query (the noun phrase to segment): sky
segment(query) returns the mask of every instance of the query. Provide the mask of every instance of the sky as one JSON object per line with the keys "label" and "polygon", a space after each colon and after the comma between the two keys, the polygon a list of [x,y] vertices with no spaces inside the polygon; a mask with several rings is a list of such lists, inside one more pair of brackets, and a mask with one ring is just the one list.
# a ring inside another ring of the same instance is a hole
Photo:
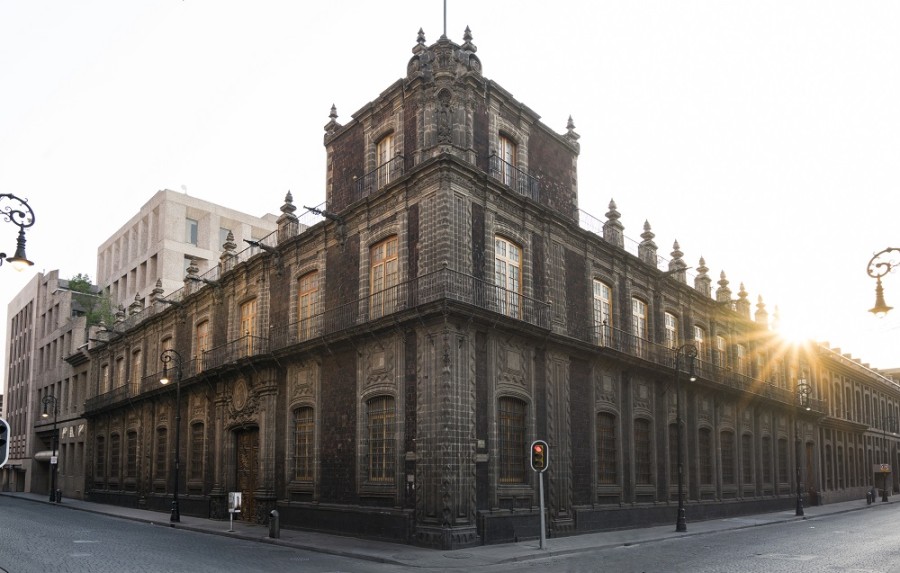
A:
{"label": "sky", "polygon": [[[691,267],[703,256],[715,282],[723,270],[735,295],[743,282],[753,304],[761,295],[771,315],[777,305],[783,335],[823,340],[876,368],[900,367],[900,272],[884,277],[885,298],[899,308],[880,321],[872,316],[875,282],[865,271],[874,252],[900,244],[897,221],[900,206],[900,3],[893,0],[814,1],[646,0],[617,1],[447,0],[446,35],[458,44],[469,25],[484,71],[561,135],[571,114],[580,137],[579,208],[602,221],[614,198],[628,237],[638,241],[648,220],[662,255],[668,257],[676,239]],[[258,216],[278,211],[289,189],[296,205],[319,205],[325,198],[324,126],[333,103],[342,124],[405,73],[420,27],[431,45],[444,32],[443,0],[360,1],[98,0],[0,0],[0,191],[28,199],[37,221],[27,233],[27,254],[36,267],[19,275],[8,264],[0,267],[0,319],[6,325],[6,305],[37,271],[59,270],[64,279],[81,272],[96,278],[96,250],[158,190],[168,188]],[[17,227],[0,224],[0,250],[14,251]]]}

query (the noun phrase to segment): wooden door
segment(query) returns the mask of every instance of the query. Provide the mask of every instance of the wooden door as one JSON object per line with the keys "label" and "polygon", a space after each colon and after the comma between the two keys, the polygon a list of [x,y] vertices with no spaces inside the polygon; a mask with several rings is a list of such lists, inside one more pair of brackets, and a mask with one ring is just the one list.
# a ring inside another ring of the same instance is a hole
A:
{"label": "wooden door", "polygon": [[256,521],[255,511],[256,513],[254,494],[257,488],[257,479],[259,436],[259,429],[241,430],[236,433],[237,449],[237,480],[237,489],[242,495],[242,510],[240,518],[246,521]]}

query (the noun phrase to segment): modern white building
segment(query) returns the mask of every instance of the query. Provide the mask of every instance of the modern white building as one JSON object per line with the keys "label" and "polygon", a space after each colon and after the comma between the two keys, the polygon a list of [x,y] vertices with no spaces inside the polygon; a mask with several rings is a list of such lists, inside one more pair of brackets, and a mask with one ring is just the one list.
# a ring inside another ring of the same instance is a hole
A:
{"label": "modern white building", "polygon": [[96,282],[111,299],[113,305],[127,307],[135,301],[146,304],[149,294],[160,279],[163,292],[170,293],[183,287],[185,272],[192,260],[201,274],[217,264],[229,232],[233,233],[234,241],[241,248],[246,246],[245,240],[259,240],[275,231],[277,216],[272,214],[256,217],[172,190],[160,190],[137,213],[98,248]]}

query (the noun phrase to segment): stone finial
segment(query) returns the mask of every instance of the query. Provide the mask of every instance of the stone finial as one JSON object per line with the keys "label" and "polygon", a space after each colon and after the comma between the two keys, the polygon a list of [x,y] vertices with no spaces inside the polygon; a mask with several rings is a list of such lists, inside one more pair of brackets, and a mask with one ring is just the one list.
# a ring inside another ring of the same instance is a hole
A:
{"label": "stone finial", "polygon": [[284,203],[281,208],[282,215],[277,219],[277,235],[279,244],[299,234],[299,218],[294,214],[296,207],[293,203],[293,197],[289,190],[285,196]]}
{"label": "stone finial", "polygon": [[342,125],[337,121],[338,115],[336,109],[336,107],[333,103],[329,115],[329,121],[324,127],[327,136],[333,135]]}
{"label": "stone finial", "polygon": [[721,303],[730,302],[732,301],[731,296],[732,292],[728,286],[729,282],[726,277],[724,270],[720,274],[720,280],[718,281],[719,287],[716,291],[716,301]]}
{"label": "stone finial", "polygon": [[748,298],[748,294],[743,283],[740,283],[740,286],[738,294],[738,299],[735,303],[735,308],[738,313],[749,319],[750,317],[750,310],[751,304]]}
{"label": "stone finial", "polygon": [[700,256],[699,263],[697,268],[698,274],[695,280],[695,289],[705,296],[710,297],[712,296],[711,289],[711,279],[707,274],[709,270],[706,265],[704,257]]}
{"label": "stone finial", "polygon": [[644,227],[644,231],[641,235],[642,240],[638,247],[638,255],[641,260],[655,268],[657,265],[657,246],[653,240],[655,234],[651,231],[651,227],[649,221],[645,220]]}
{"label": "stone finial", "polygon": [[619,220],[621,216],[617,210],[615,201],[611,200],[609,204],[609,210],[606,214],[607,220],[603,226],[603,239],[610,243],[624,249],[624,227]]}
{"label": "stone finial", "polygon": [[126,315],[126,310],[124,306],[120,304],[117,308],[115,315],[115,322],[117,323],[124,322]]}
{"label": "stone finial", "polygon": [[162,281],[158,278],[155,284],[155,286],[152,290],[150,294],[150,300],[151,304],[157,300],[155,299],[161,298],[164,291],[162,287]]}
{"label": "stone finial", "polygon": [[763,302],[763,298],[760,294],[758,297],[758,301],[756,305],[757,309],[755,313],[754,318],[756,323],[768,326],[768,313],[765,307],[765,303]]}
{"label": "stone finial", "polygon": [[138,313],[144,308],[141,302],[139,293],[136,293],[134,300],[129,306],[128,313],[129,311],[129,315],[133,315]]}
{"label": "stone finial", "polygon": [[422,28],[419,28],[417,36],[416,45],[412,48],[412,52],[417,55],[427,49],[425,45],[426,41],[425,34]]}
{"label": "stone finial", "polygon": [[684,253],[680,249],[679,243],[676,239],[673,244],[673,250],[671,253],[671,259],[668,266],[668,271],[672,273],[679,282],[686,283],[686,272],[687,266],[682,257]]}
{"label": "stone finial", "polygon": [[566,132],[565,136],[570,142],[574,143],[581,137],[575,130],[575,125],[573,119],[571,115],[569,115],[566,127],[567,132]]}
{"label": "stone finial", "polygon": [[464,43],[460,48],[467,51],[473,53],[477,51],[477,47],[471,42],[473,38],[470,28],[466,26],[463,36]]}

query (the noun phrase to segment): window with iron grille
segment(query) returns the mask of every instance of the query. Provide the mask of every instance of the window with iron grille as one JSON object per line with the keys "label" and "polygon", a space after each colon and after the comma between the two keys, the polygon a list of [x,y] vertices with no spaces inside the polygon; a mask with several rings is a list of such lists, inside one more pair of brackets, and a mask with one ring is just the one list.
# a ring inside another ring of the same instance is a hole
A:
{"label": "window with iron grille", "polygon": [[700,428],[698,435],[698,449],[699,463],[700,483],[703,485],[711,485],[713,482],[713,464],[711,430],[707,428]]}
{"label": "window with iron grille", "polygon": [[735,446],[734,433],[729,431],[725,431],[720,434],[721,445],[722,483],[725,485],[734,485],[735,481]]}
{"label": "window with iron grille", "polygon": [[786,438],[780,438],[777,443],[778,455],[778,481],[781,483],[787,483],[789,474],[788,469],[788,446]]}
{"label": "window with iron grille", "polygon": [[110,449],[109,453],[110,469],[110,478],[114,480],[119,478],[120,470],[121,446],[120,434],[112,434],[110,437]]}
{"label": "window with iron grille", "polygon": [[742,473],[742,481],[744,485],[750,485],[754,483],[753,474],[753,462],[752,439],[751,435],[747,434],[743,434],[741,439]]}
{"label": "window with iron grille", "polygon": [[678,477],[678,435],[677,424],[669,424],[668,429],[669,469],[669,477],[671,485],[677,485]]}
{"label": "window with iron grille", "polygon": [[613,485],[618,483],[617,447],[616,430],[616,417],[608,413],[599,413],[597,417],[596,436],[598,453],[597,457],[598,463],[598,484],[605,485]]}
{"label": "window with iron grille", "polygon": [[312,481],[314,477],[314,410],[310,407],[302,407],[294,410],[294,481]]}
{"label": "window with iron grille", "polygon": [[666,347],[673,349],[678,347],[680,342],[678,331],[678,319],[672,314],[667,312],[664,314],[665,334],[665,339]]}
{"label": "window with iron grille", "polygon": [[526,414],[527,406],[524,401],[509,397],[504,397],[499,399],[499,445],[500,455],[499,472],[501,484],[520,484],[526,482],[526,459],[527,455],[526,436]]}
{"label": "window with iron grille", "polygon": [[503,135],[499,135],[499,156],[503,163],[501,165],[501,181],[505,184],[511,186],[515,185],[517,172],[516,168],[517,162],[517,146],[511,139]]}
{"label": "window with iron grille", "polygon": [[102,482],[106,476],[106,451],[105,438],[101,436],[96,437],[95,460],[95,478]]}
{"label": "window with iron grille", "polygon": [[167,428],[158,428],[156,432],[156,438],[155,467],[154,478],[158,480],[162,480],[166,479],[168,458],[167,457],[168,444],[167,441]]}
{"label": "window with iron grille", "polygon": [[368,479],[373,482],[384,483],[392,483],[395,479],[395,413],[394,398],[386,396],[382,396],[370,399],[367,403],[368,453]]}
{"label": "window with iron grille", "polygon": [[128,432],[126,437],[127,441],[126,470],[125,477],[130,478],[137,478],[137,451],[138,445],[137,432],[133,431]]}
{"label": "window with iron grille", "polygon": [[706,351],[706,332],[701,326],[694,326],[694,339],[693,343],[697,350],[697,360],[707,360]]}
{"label": "window with iron grille", "polygon": [[203,479],[204,461],[204,423],[193,423],[190,428],[190,446],[189,469],[189,479],[195,481]]}
{"label": "window with iron grille", "polygon": [[209,327],[210,325],[208,320],[204,320],[196,324],[195,331],[195,357],[202,358],[204,352],[208,351],[210,346],[209,339]]}
{"label": "window with iron grille", "polygon": [[650,421],[642,418],[634,420],[635,460],[635,482],[642,485],[653,484],[652,458],[651,425]]}
{"label": "window with iron grille", "polygon": [[762,475],[763,483],[768,484],[772,483],[772,462],[771,439],[769,436],[762,438],[761,456],[762,454]]}

